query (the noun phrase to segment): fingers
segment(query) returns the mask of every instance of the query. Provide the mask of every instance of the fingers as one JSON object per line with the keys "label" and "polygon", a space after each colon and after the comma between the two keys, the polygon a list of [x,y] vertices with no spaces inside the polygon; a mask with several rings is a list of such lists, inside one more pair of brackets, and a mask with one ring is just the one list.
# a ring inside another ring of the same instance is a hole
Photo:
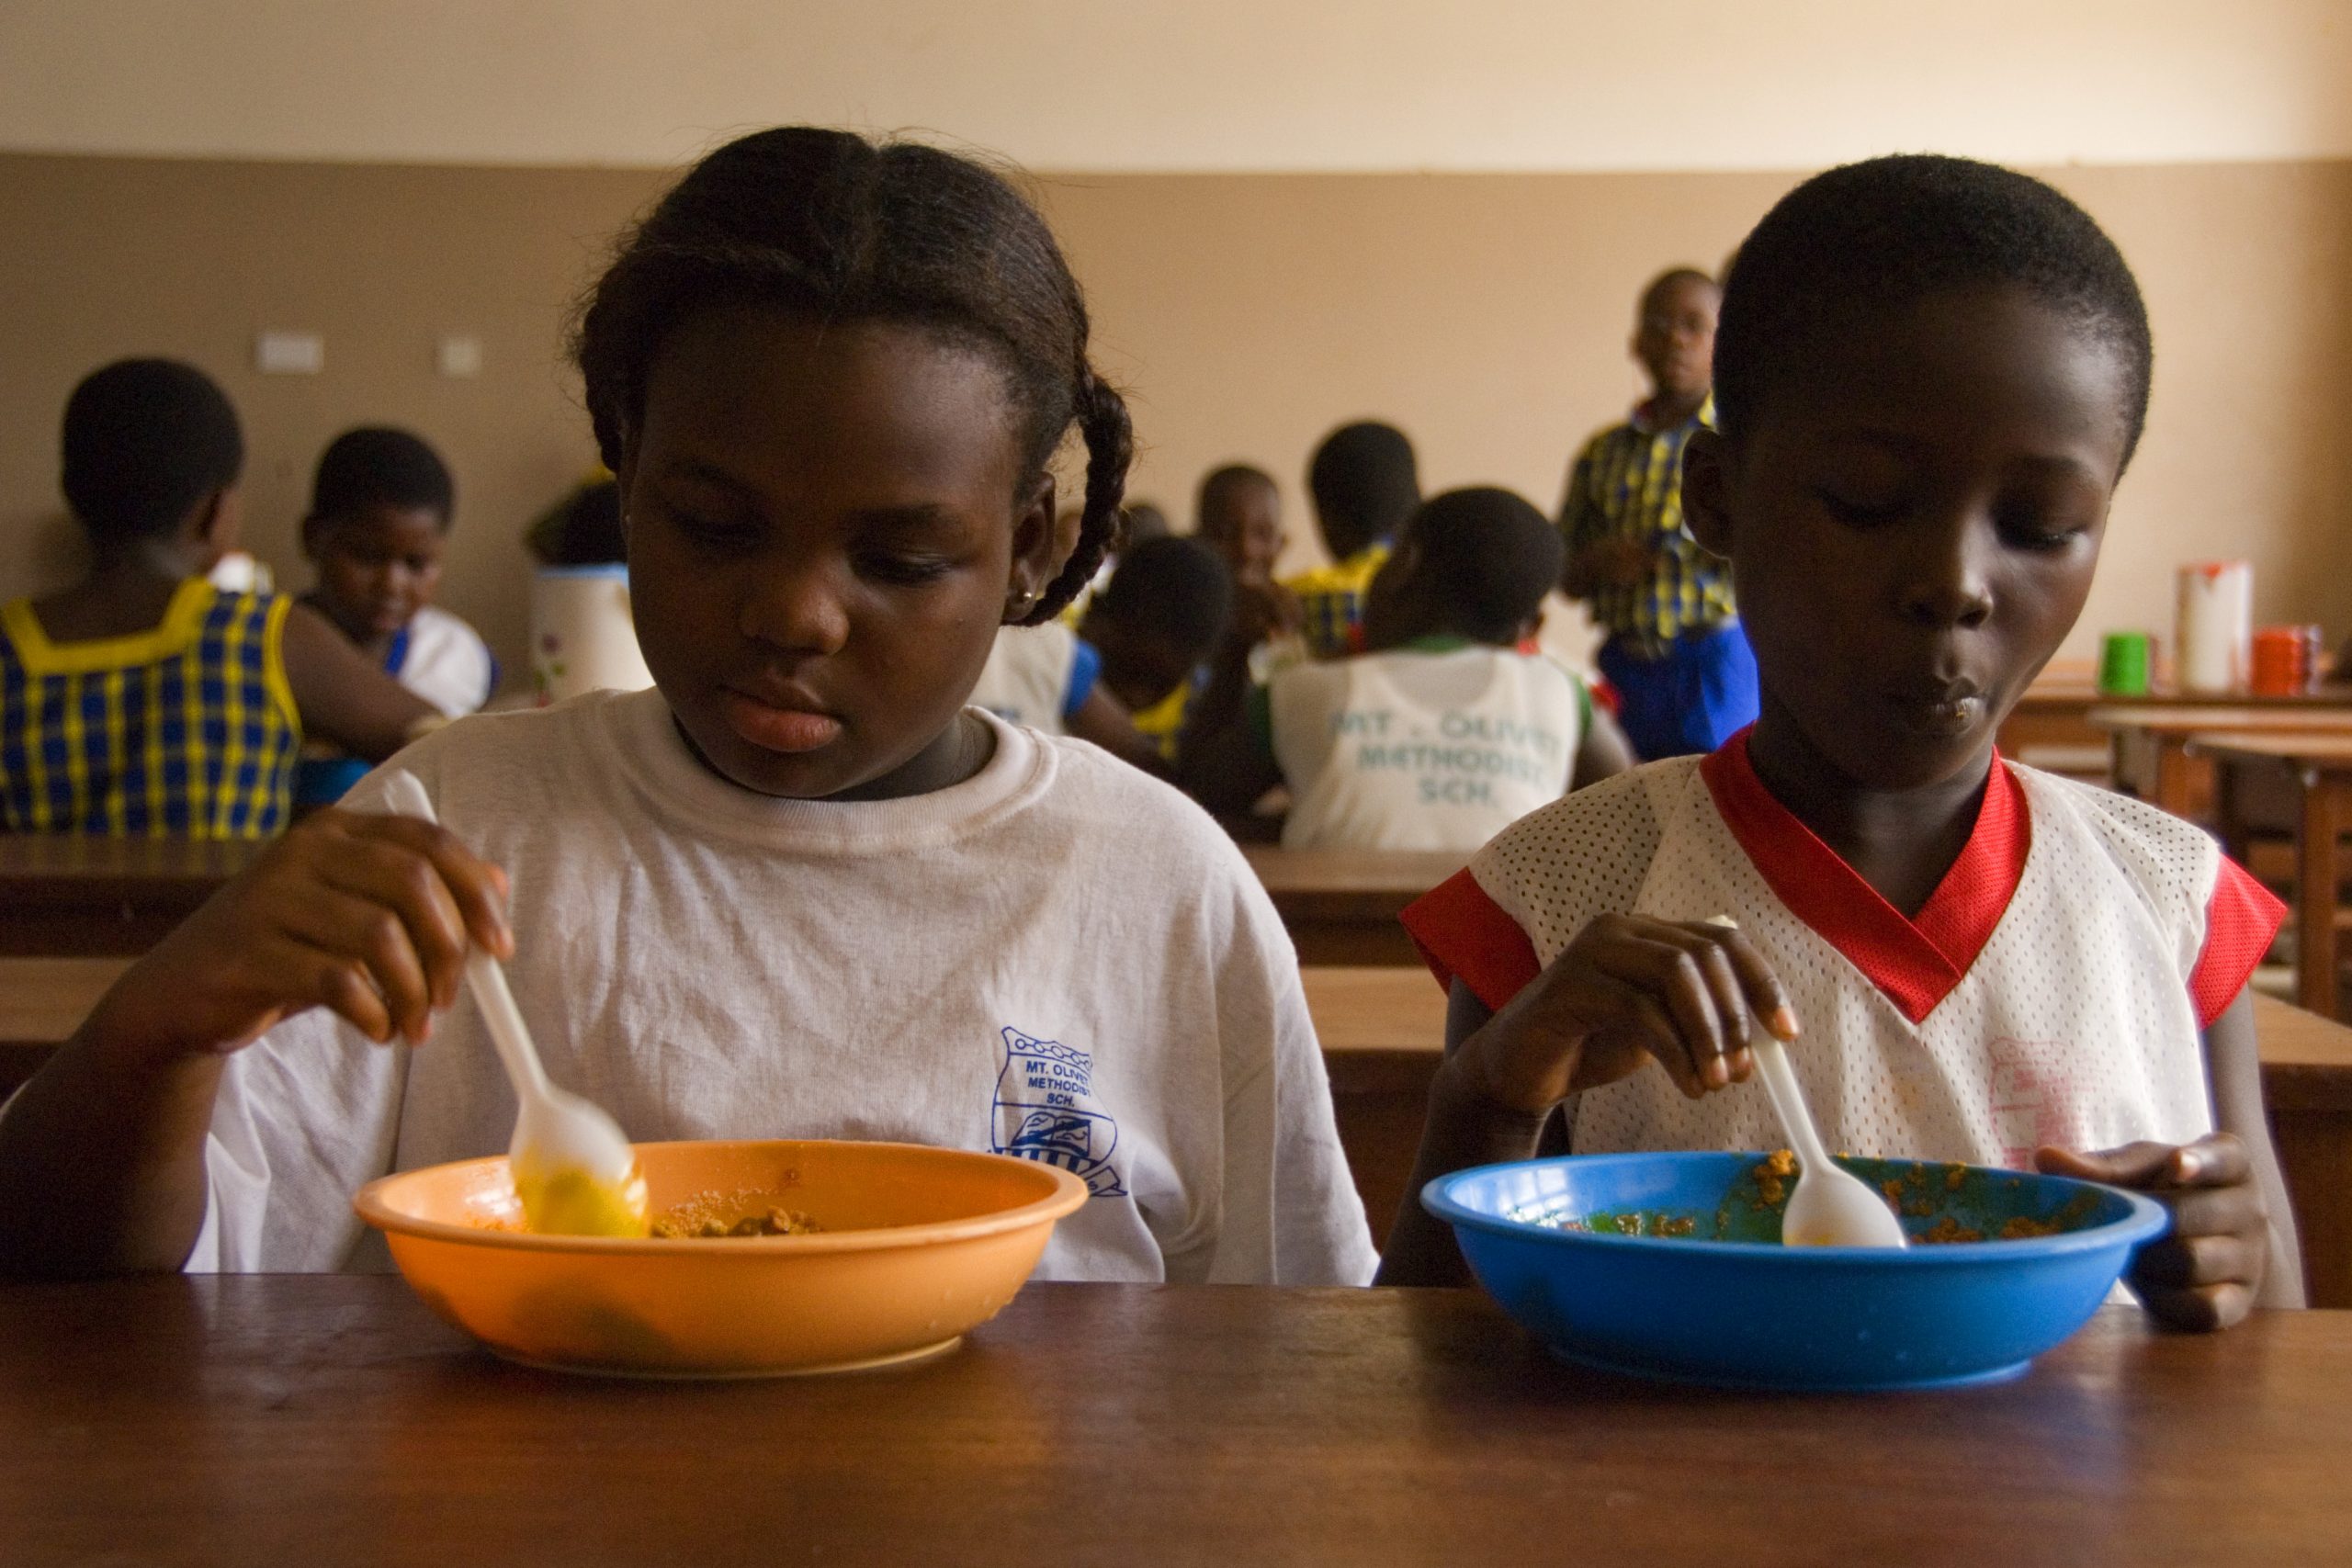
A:
{"label": "fingers", "polygon": [[2226,1283],[2182,1291],[2159,1290],[2142,1292],[2143,1303],[2151,1314],[2167,1326],[2195,1332],[2211,1332],[2233,1326],[2250,1314],[2256,1298],[2252,1289],[2241,1283]]}
{"label": "fingers", "polygon": [[2250,1284],[2259,1278],[2259,1260],[2246,1235],[2208,1233],[2169,1235],[2142,1250],[2133,1266],[2134,1281],[2157,1289],[2182,1290],[2231,1283]]}
{"label": "fingers", "polygon": [[2078,1151],[2049,1146],[2035,1151],[2035,1167],[2043,1173],[2073,1177],[2138,1190],[2154,1192],[2196,1188],[2235,1187],[2249,1182],[2252,1164],[2242,1142],[2231,1134],[2213,1134],[2184,1146],[2144,1141],[2105,1151]]}
{"label": "fingers", "polygon": [[1650,999],[1672,1024],[1671,1035],[1660,1040],[1653,1021],[1641,1020],[1657,1057],[1686,1093],[1719,1089],[1751,1077],[1754,1063],[1747,1048],[1760,1027],[1789,1035],[1795,1032],[1793,1013],[1770,964],[1735,928],[1707,923],[1674,924],[1629,917],[1606,917],[1595,923],[1585,953],[1594,969]]}
{"label": "fingers", "polygon": [[429,862],[472,940],[502,958],[512,957],[513,942],[504,914],[508,883],[503,872],[475,855],[461,840],[442,827],[410,818],[334,812],[319,815],[336,818],[334,826],[349,839],[395,845]]}

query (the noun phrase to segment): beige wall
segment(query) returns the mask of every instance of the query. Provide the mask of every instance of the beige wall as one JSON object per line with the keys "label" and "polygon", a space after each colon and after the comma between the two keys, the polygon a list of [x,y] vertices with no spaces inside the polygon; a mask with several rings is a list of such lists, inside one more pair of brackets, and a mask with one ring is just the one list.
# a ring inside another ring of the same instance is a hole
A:
{"label": "beige wall", "polygon": [[1896,149],[1931,148],[2018,163],[2146,163],[2352,156],[2352,7],[2333,0],[14,0],[0,8],[0,149],[362,161],[670,165],[732,128],[788,121],[941,129],[1038,168],[1165,172],[1804,168]]}
{"label": "beige wall", "polygon": [[[0,156],[0,340],[9,344],[9,374],[0,380],[0,595],[29,590],[72,568],[54,492],[56,415],[74,378],[103,360],[129,353],[178,354],[222,378],[250,426],[250,542],[298,582],[294,532],[315,452],[337,429],[364,419],[412,424],[445,449],[459,477],[460,513],[444,602],[483,626],[511,666],[523,655],[524,525],[593,455],[558,349],[560,318],[613,230],[660,187],[651,173]],[[1135,488],[1184,518],[1200,471],[1232,457],[1261,462],[1284,481],[1299,560],[1310,557],[1297,480],[1312,440],[1338,420],[1377,413],[1414,433],[1432,484],[1504,481],[1551,506],[1570,448],[1638,390],[1623,351],[1634,291],[1662,264],[1717,262],[1792,175],[1687,175],[1059,176],[1043,186],[1048,208],[1095,302],[1106,367],[1132,389],[1145,456]],[[2243,553],[2256,562],[2259,614],[2352,630],[2352,573],[2342,570],[2340,507],[2352,491],[2352,453],[2334,417],[2352,395],[2352,163],[2066,169],[2055,176],[2113,229],[2147,285],[2159,344],[2155,407],[2143,453],[2120,496],[2109,551],[2075,652],[2107,625],[2169,626],[2168,573],[2179,559]],[[266,326],[322,333],[325,374],[265,378],[251,370],[253,333]],[[480,336],[487,361],[479,379],[447,380],[434,373],[433,342],[444,331]]]}

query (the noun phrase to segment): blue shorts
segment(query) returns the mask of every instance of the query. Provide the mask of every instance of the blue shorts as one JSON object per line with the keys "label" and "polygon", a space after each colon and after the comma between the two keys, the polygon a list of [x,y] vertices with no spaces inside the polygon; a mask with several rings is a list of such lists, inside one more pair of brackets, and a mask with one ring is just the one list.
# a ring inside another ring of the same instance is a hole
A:
{"label": "blue shorts", "polygon": [[1620,695],[1619,723],[1643,761],[1712,751],[1757,718],[1759,709],[1758,672],[1752,651],[1736,619],[1709,631],[1678,637],[1665,655],[1652,660],[1631,653],[1613,638],[1600,649],[1600,670]]}

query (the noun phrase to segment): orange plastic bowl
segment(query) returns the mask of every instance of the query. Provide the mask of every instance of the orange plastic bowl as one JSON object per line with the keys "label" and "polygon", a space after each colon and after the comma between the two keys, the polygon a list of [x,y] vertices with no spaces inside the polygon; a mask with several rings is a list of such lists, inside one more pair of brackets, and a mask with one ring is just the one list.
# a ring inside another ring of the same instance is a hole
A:
{"label": "orange plastic bowl", "polygon": [[524,1231],[505,1157],[456,1162],[379,1179],[354,1196],[358,1215],[385,1234],[395,1263],[424,1303],[501,1357],[562,1371],[656,1377],[746,1377],[851,1370],[944,1351],[1012,1300],[1035,1267],[1057,1222],[1088,1200],[1085,1183],[1052,1165],[1000,1156],[895,1144],[778,1140],[637,1145],[652,1211],[757,1196],[807,1214],[825,1229],[807,1235],[662,1240],[543,1235]]}

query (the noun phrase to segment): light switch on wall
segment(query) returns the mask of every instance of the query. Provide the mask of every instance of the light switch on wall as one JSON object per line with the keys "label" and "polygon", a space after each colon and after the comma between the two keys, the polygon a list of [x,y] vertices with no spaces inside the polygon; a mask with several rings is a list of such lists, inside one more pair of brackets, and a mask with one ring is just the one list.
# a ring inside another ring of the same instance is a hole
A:
{"label": "light switch on wall", "polygon": [[436,355],[437,369],[442,376],[452,378],[470,378],[480,375],[482,360],[481,343],[476,336],[453,334],[442,336],[438,341]]}
{"label": "light switch on wall", "polygon": [[317,333],[266,329],[257,334],[255,342],[255,367],[262,374],[287,374],[315,375],[322,372],[324,361],[323,337]]}

